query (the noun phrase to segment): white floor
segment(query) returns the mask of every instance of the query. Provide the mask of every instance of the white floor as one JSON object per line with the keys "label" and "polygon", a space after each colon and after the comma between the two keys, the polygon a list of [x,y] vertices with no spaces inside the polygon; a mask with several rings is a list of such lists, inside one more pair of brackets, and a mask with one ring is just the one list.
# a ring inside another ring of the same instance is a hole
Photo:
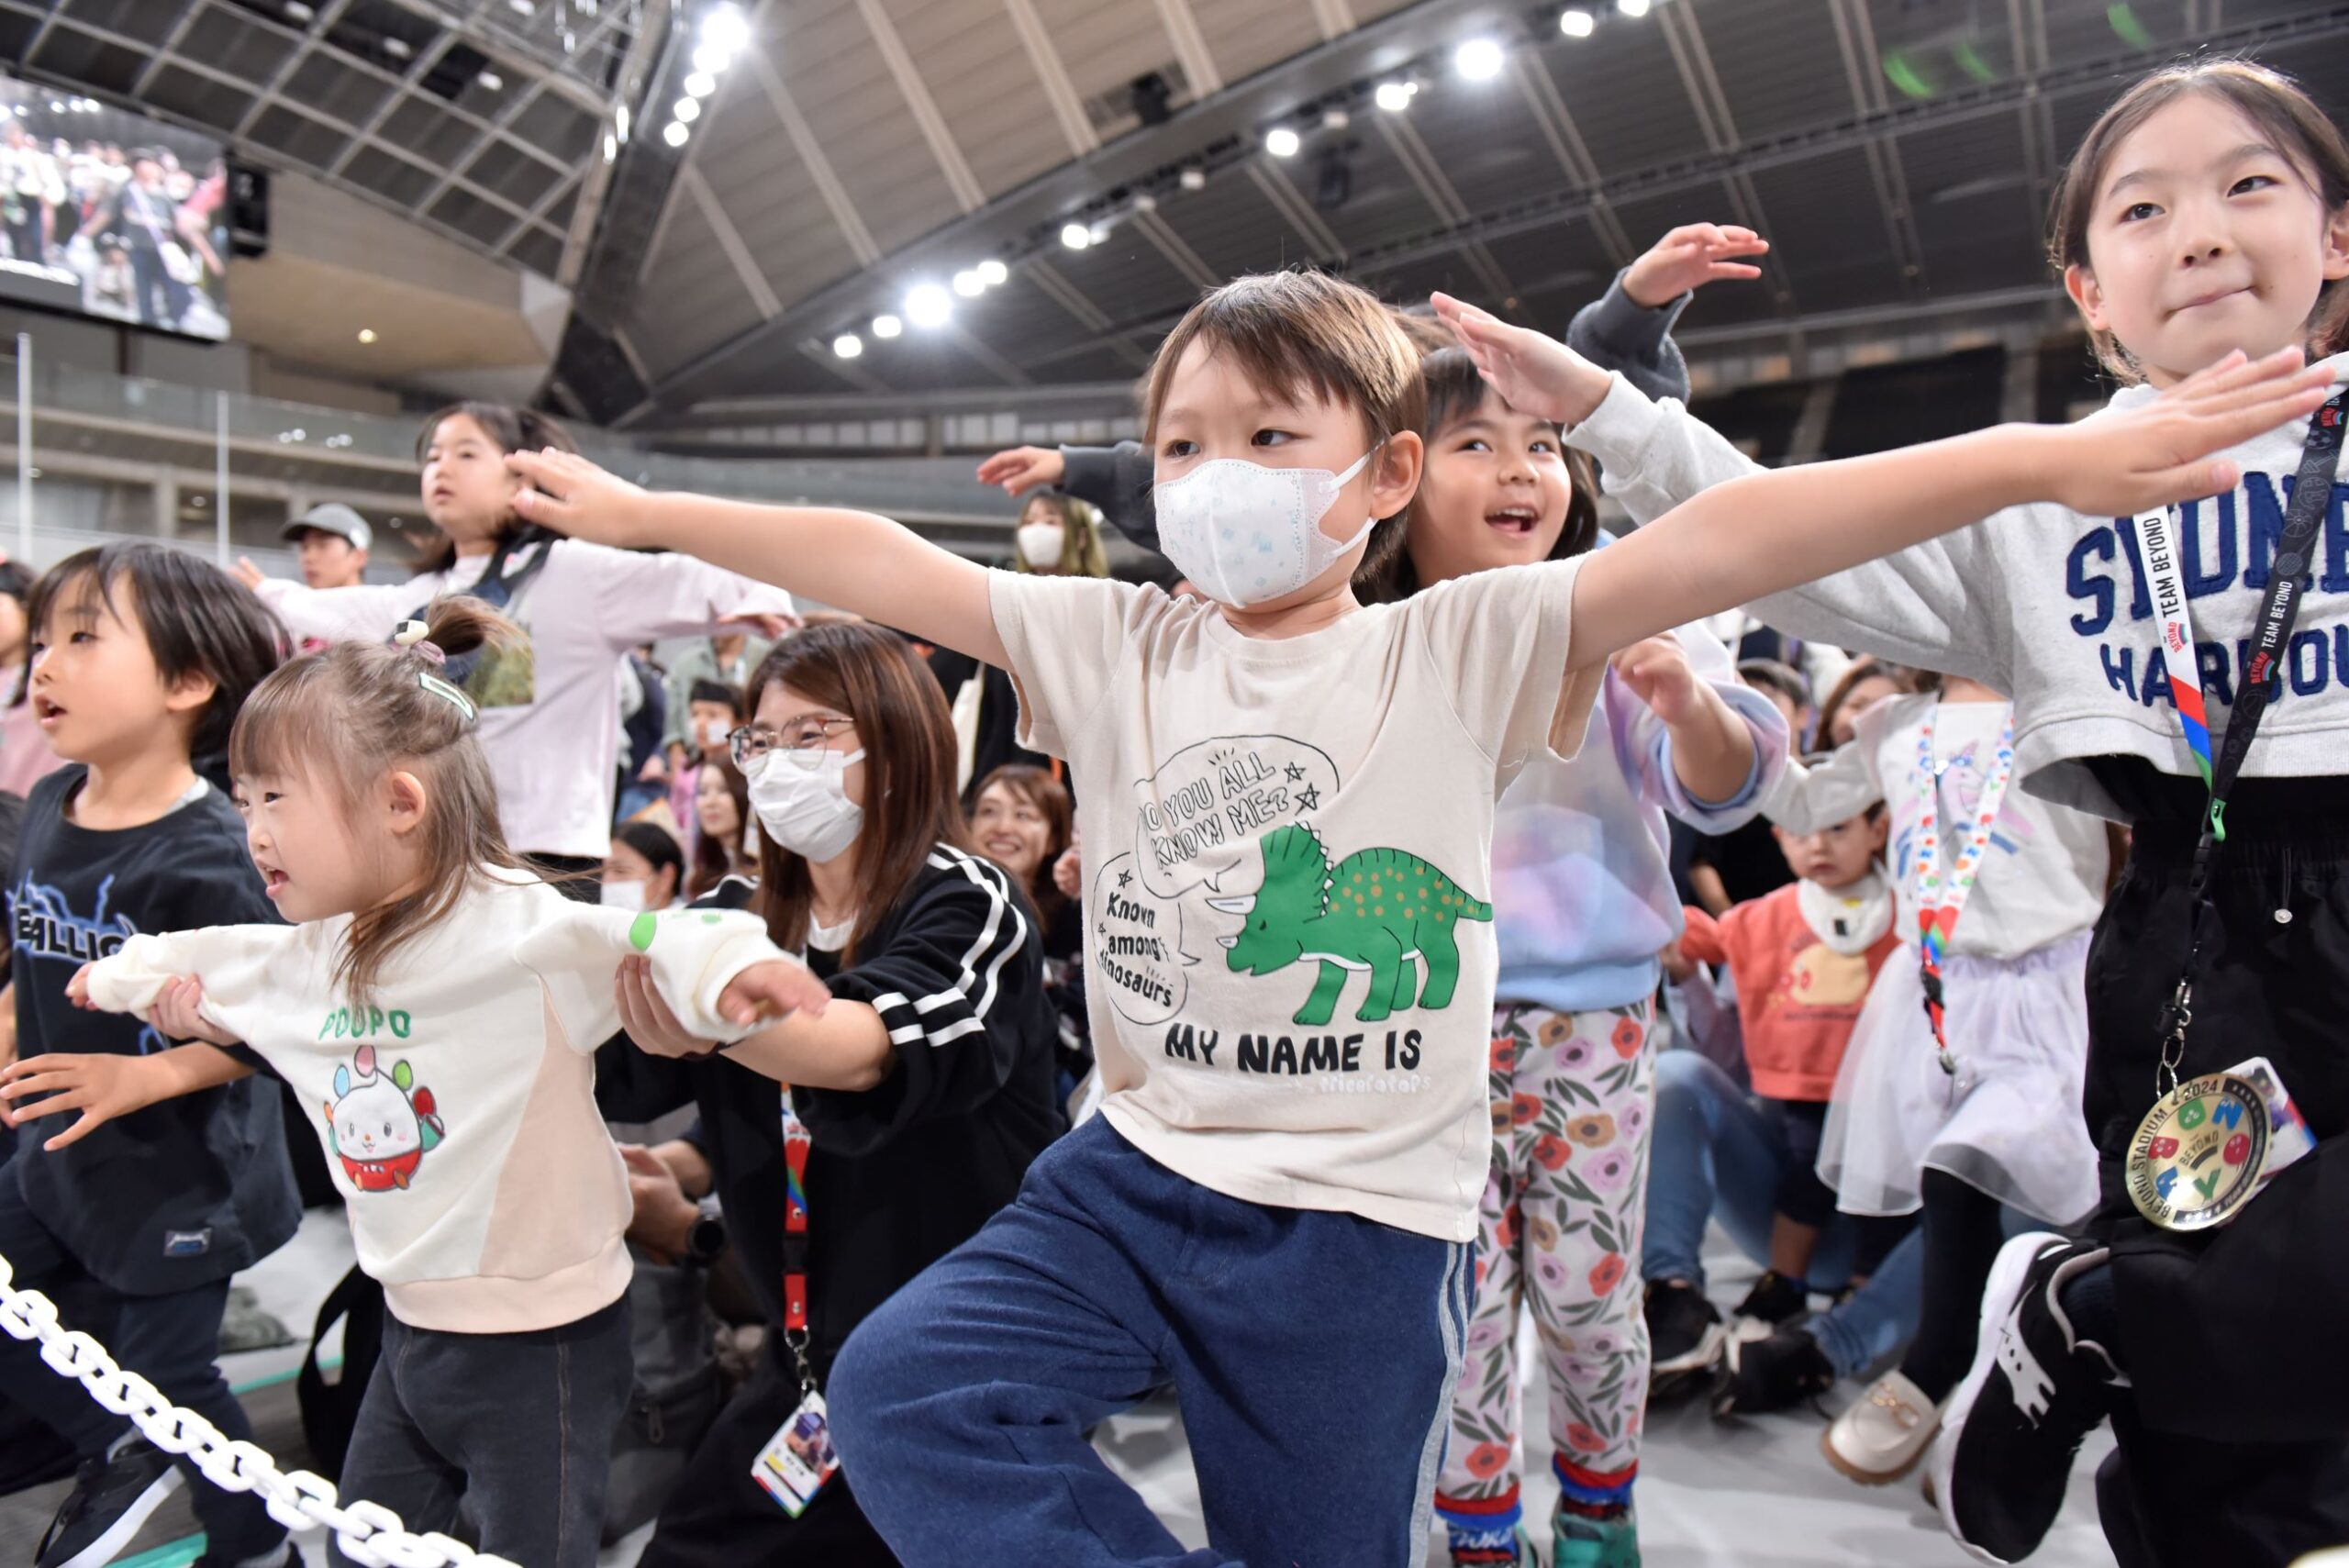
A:
{"label": "white floor", "polygon": [[[1637,1494],[1646,1568],[1901,1568],[1907,1565],[1960,1565],[1971,1561],[1944,1536],[1912,1480],[1883,1489],[1859,1488],[1831,1470],[1817,1450],[1824,1422],[1809,1410],[1731,1425],[1714,1422],[1699,1402],[1653,1412]],[[1206,1545],[1197,1492],[1178,1412],[1170,1404],[1143,1407],[1104,1424],[1097,1443],[1112,1467],[1134,1485],[1188,1548]],[[264,1307],[301,1331],[351,1257],[341,1218],[313,1214],[296,1240],[247,1275]],[[2032,1562],[2033,1568],[2104,1568],[2113,1561],[2096,1526],[2091,1476],[2110,1441],[2100,1433],[2081,1455],[2062,1523]],[[1524,1502],[1527,1519],[1544,1523],[1554,1498],[1538,1385],[1531,1392]],[[1712,1257],[1714,1289],[1726,1305],[1741,1296],[1752,1273],[1742,1259]],[[229,1375],[239,1381],[295,1364],[300,1352],[289,1350],[237,1358]],[[606,1554],[607,1568],[629,1568],[642,1542],[634,1540]],[[1428,1564],[1446,1563],[1440,1529],[1430,1536]],[[309,1563],[324,1564],[322,1542],[306,1542]],[[1828,1402],[1835,1409],[1860,1391],[1847,1385]],[[1529,1344],[1521,1364],[1538,1367]]]}

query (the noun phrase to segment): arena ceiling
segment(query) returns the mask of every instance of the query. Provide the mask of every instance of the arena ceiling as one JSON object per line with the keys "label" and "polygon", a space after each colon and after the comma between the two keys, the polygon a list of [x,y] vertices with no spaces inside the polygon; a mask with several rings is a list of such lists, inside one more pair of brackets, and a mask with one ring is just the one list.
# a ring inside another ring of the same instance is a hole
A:
{"label": "arena ceiling", "polygon": [[[20,72],[223,132],[244,158],[300,169],[577,289],[584,344],[566,348],[571,398],[593,413],[650,426],[699,423],[945,389],[981,395],[1130,382],[1164,327],[1208,284],[1242,271],[1308,261],[1341,269],[1399,300],[1442,287],[1553,329],[1654,234],[1698,217],[1750,223],[1776,242],[1763,284],[1709,291],[1686,323],[1692,335],[1782,340],[1842,321],[1923,322],[2047,309],[2039,234],[2049,183],[2086,125],[2130,74],[2190,49],[2243,51],[2299,75],[2330,109],[2349,109],[2349,5],[2243,0],[1580,0],[1584,36],[1561,28],[1567,6],[1427,0],[741,0],[721,62],[702,52],[711,0],[0,0],[0,53]],[[1003,279],[965,298],[952,281],[985,265]],[[666,128],[684,97],[699,106],[681,132]],[[1296,134],[1290,157],[1266,150],[1274,130]]]}

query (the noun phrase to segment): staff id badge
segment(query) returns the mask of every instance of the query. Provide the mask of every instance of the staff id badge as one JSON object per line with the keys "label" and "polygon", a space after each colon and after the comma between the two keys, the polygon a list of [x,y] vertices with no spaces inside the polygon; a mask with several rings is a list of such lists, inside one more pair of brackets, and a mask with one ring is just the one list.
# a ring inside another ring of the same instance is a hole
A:
{"label": "staff id badge", "polygon": [[790,1517],[798,1518],[839,1467],[829,1427],[826,1404],[820,1394],[811,1391],[760,1452],[752,1466],[752,1478]]}

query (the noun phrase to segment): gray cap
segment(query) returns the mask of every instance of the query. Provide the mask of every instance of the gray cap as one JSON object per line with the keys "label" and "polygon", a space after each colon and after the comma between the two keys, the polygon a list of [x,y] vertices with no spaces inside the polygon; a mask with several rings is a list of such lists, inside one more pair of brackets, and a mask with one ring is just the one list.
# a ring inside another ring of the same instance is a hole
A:
{"label": "gray cap", "polygon": [[288,524],[281,536],[288,541],[296,540],[305,531],[315,530],[340,537],[358,550],[368,550],[372,547],[373,532],[371,526],[351,507],[340,504],[328,503],[317,506]]}

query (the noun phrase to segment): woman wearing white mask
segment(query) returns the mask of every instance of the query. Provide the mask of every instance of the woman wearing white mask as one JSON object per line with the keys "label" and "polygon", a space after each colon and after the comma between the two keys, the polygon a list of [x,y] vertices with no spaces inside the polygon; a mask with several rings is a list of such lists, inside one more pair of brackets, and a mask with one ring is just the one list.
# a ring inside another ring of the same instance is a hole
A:
{"label": "woman wearing white mask", "polygon": [[602,872],[601,902],[604,906],[637,911],[662,911],[677,901],[685,868],[684,853],[674,835],[653,821],[636,821],[624,824],[615,831]]}
{"label": "woman wearing white mask", "polygon": [[[863,1317],[1011,1200],[1031,1159],[1065,1127],[1054,1094],[1055,1021],[1044,995],[1042,949],[1031,906],[1001,870],[974,850],[955,795],[954,743],[944,697],[900,638],[866,623],[814,626],[783,639],[752,676],[749,721],[731,737],[757,826],[759,884],[729,880],[696,906],[756,908],[778,944],[804,954],[836,998],[818,1015],[796,1015],[720,1052],[686,1035],[640,975],[622,974],[620,1009],[638,1051],[609,1052],[598,1095],[607,1118],[645,1121],[694,1100],[702,1117],[727,1232],[770,1319],[766,1356],[691,1460],[640,1562],[647,1568],[788,1561],[855,1568],[896,1563],[837,1474],[795,1518],[752,1479],[765,1450],[822,1395],[835,1352]],[[788,1194],[804,1194],[805,1231],[795,1231]]]}

